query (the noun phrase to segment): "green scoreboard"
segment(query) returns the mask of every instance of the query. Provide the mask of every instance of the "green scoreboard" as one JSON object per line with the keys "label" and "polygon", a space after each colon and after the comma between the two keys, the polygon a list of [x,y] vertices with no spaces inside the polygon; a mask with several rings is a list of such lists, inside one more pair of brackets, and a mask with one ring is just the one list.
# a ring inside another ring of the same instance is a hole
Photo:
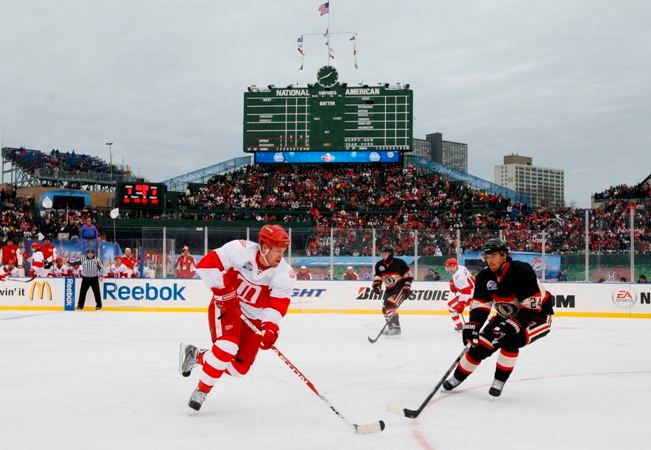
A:
{"label": "green scoreboard", "polygon": [[332,66],[324,66],[318,71],[316,84],[302,87],[275,88],[270,86],[268,90],[259,90],[252,86],[244,95],[243,146],[244,152],[279,151],[343,151],[374,150],[407,151],[412,150],[413,126],[413,92],[408,87],[372,86],[358,86],[352,87],[337,82],[337,70]]}

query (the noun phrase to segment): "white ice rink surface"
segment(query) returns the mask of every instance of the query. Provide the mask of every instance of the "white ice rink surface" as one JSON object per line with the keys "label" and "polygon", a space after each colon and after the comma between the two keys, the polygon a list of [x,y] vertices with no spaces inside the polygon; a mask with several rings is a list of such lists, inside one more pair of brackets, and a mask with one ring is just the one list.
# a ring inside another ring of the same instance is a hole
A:
{"label": "white ice rink surface", "polygon": [[439,393],[416,421],[386,412],[386,404],[393,401],[415,410],[461,350],[460,335],[451,330],[451,321],[445,316],[402,316],[403,337],[369,344],[366,336],[376,334],[383,321],[380,316],[330,315],[289,315],[283,322],[278,346],[348,419],[361,424],[384,418],[388,429],[376,435],[355,435],[271,352],[260,352],[254,368],[245,379],[221,378],[199,415],[189,417],[185,406],[198,378],[197,370],[187,379],[177,373],[177,350],[180,340],[208,346],[207,320],[203,313],[119,313],[115,312],[33,313],[0,311],[0,449],[14,450],[31,449],[364,449],[583,449],[650,448],[647,426],[651,391],[651,320],[556,318],[550,335],[522,351],[516,369],[499,399],[490,398],[487,391],[494,372],[495,356],[488,360],[454,393]]}

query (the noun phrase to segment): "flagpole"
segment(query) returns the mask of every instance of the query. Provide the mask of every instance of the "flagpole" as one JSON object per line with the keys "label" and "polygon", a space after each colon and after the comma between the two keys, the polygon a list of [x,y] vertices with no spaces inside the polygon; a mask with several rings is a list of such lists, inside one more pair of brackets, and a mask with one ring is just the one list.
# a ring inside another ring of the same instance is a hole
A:
{"label": "flagpole", "polygon": [[328,42],[327,49],[327,65],[330,66],[330,54],[331,54],[329,37],[330,29],[329,31],[330,25],[330,20],[332,4],[331,0],[328,0],[328,11],[327,28],[328,36],[326,37]]}

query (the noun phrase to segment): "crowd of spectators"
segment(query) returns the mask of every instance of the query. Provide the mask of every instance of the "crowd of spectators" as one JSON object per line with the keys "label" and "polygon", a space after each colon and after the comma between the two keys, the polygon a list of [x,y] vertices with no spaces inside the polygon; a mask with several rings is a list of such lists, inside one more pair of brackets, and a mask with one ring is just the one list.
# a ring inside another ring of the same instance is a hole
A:
{"label": "crowd of spectators", "polygon": [[633,186],[623,185],[625,184],[610,187],[602,192],[594,194],[593,199],[596,200],[612,200],[635,199],[651,199],[651,182],[642,182]]}
{"label": "crowd of spectators", "polygon": [[[454,255],[458,244],[462,251],[476,251],[487,238],[502,235],[512,248],[522,251],[541,251],[544,243],[546,252],[569,253],[583,252],[585,248],[585,210],[570,208],[530,210],[526,205],[511,203],[508,199],[444,179],[435,173],[420,171],[412,167],[403,168],[372,166],[348,167],[319,167],[293,166],[281,167],[247,166],[239,170],[215,177],[206,185],[182,197],[181,204],[189,207],[184,214],[198,214],[207,220],[278,220],[284,222],[310,221],[316,230],[304,249],[308,255],[330,255],[330,229],[334,229],[334,255],[366,256],[372,254],[373,228],[377,247],[387,243],[394,244],[398,253],[412,254],[418,238],[419,255]],[[590,236],[589,247],[591,252],[622,252],[630,247],[629,210],[634,207],[637,247],[640,252],[650,253],[651,217],[650,201],[629,203],[629,193],[643,190],[640,185],[634,188],[613,187],[605,191],[613,198],[616,192],[625,194],[605,201],[600,207],[588,211]],[[457,244],[457,229],[461,239]]]}
{"label": "crowd of spectators", "polygon": [[30,172],[37,169],[48,169],[65,171],[78,173],[81,172],[90,172],[104,174],[112,173],[115,175],[130,175],[130,171],[122,169],[118,166],[110,164],[100,158],[84,154],[80,154],[73,151],[61,151],[57,149],[52,149],[49,153],[36,150],[22,148],[4,148],[6,157],[26,170]]}
{"label": "crowd of spectators", "polygon": [[[73,210],[60,210],[52,209],[37,215],[34,205],[34,199],[30,197],[26,198],[17,197],[15,188],[5,186],[0,188],[0,225],[1,229],[0,244],[4,243],[10,237],[16,242],[39,239],[39,236],[49,236],[55,240],[60,233],[65,233],[68,239],[80,238],[80,231],[89,220],[96,221],[98,214],[95,210],[84,209],[79,211]],[[98,237],[102,238],[101,233]]]}
{"label": "crowd of spectators", "polygon": [[[408,168],[370,166],[354,167],[320,167],[316,169],[306,166],[271,168],[259,166],[248,166],[229,173],[216,176],[206,185],[186,193],[180,198],[181,208],[167,213],[167,217],[207,221],[245,221],[294,223],[307,222],[312,227],[297,240],[305,248],[295,248],[297,253],[312,256],[328,256],[331,250],[331,233],[334,238],[332,248],[336,256],[367,256],[373,254],[373,239],[377,248],[391,243],[399,254],[413,254],[417,245],[419,255],[440,256],[478,250],[486,239],[501,235],[513,250],[541,252],[543,245],[548,253],[582,253],[585,249],[586,210],[570,208],[531,210],[525,205],[511,203],[508,199],[471,188],[463,184],[449,181],[434,173]],[[638,252],[651,254],[651,198],[632,201],[625,195],[621,198],[604,199],[598,208],[588,210],[589,250],[594,253],[620,253],[630,249],[630,219],[632,210],[635,223],[635,245]],[[99,214],[90,210],[74,211],[58,210],[36,213],[33,199],[17,197],[14,188],[0,188],[0,241],[5,242],[9,236],[17,243],[48,235],[56,239],[61,232],[71,239],[80,238],[80,231],[89,218],[94,222]],[[629,191],[619,186],[605,190],[610,196]],[[121,211],[122,218],[137,218],[141,211]],[[159,212],[154,218],[165,218]],[[100,228],[99,239],[105,239]]]}

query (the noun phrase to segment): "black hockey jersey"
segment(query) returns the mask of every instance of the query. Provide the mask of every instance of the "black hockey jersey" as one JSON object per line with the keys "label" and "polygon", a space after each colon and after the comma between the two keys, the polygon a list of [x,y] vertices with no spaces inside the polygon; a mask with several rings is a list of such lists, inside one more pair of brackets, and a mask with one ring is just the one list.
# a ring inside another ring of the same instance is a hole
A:
{"label": "black hockey jersey", "polygon": [[485,321],[493,305],[498,314],[504,317],[517,317],[521,323],[540,318],[541,316],[554,314],[549,293],[539,284],[533,268],[527,262],[513,261],[509,258],[500,272],[496,274],[486,267],[477,274],[473,298],[470,305],[470,320],[481,323]]}
{"label": "black hockey jersey", "polygon": [[393,257],[386,263],[383,259],[376,263],[375,268],[375,280],[380,279],[385,286],[387,290],[389,290],[395,287],[401,289],[404,283],[413,281],[413,277],[408,266],[404,260]]}

